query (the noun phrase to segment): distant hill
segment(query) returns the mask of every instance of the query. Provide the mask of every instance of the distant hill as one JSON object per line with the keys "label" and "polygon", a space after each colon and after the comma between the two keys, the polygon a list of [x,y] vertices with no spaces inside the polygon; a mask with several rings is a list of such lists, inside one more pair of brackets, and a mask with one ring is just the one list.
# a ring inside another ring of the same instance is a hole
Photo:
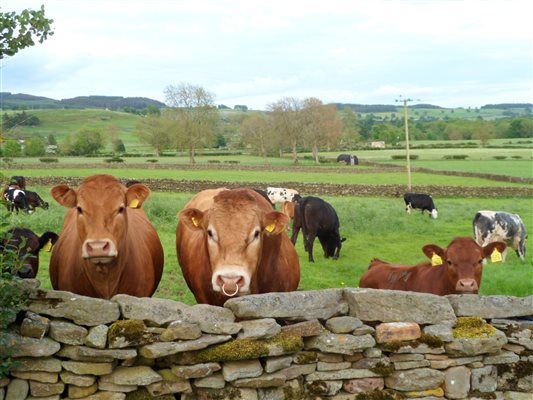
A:
{"label": "distant hill", "polygon": [[520,108],[529,109],[533,109],[533,104],[531,103],[502,103],[498,104],[488,104],[481,107],[483,109],[513,109]]}
{"label": "distant hill", "polygon": [[102,96],[80,96],[67,99],[57,100],[45,97],[19,93],[15,94],[8,92],[0,92],[0,103],[3,109],[52,109],[69,108],[74,109],[95,108],[99,108],[117,110],[127,108],[140,109],[144,109],[151,105],[161,108],[165,107],[165,104],[159,101],[143,97]]}

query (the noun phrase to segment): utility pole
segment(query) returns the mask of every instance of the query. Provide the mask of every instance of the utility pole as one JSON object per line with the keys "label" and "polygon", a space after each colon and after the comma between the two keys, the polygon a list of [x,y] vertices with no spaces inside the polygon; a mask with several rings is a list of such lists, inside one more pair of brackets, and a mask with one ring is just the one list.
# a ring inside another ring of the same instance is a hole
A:
{"label": "utility pole", "polygon": [[412,188],[411,169],[410,158],[410,154],[409,135],[408,124],[407,103],[414,100],[413,99],[407,98],[400,95],[399,99],[394,100],[397,102],[403,102],[404,112],[404,124],[405,138],[406,160],[406,164],[408,187],[409,192]]}

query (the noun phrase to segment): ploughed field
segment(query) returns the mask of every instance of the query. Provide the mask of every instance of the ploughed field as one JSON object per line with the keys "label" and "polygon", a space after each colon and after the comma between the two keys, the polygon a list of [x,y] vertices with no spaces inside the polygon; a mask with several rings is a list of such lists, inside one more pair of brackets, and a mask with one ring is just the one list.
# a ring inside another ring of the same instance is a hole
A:
{"label": "ploughed field", "polygon": [[[153,190],[144,206],[161,239],[165,252],[165,270],[155,297],[169,298],[191,304],[195,301],[184,281],[176,257],[175,242],[176,214],[194,194],[203,189],[220,186],[265,188],[269,186],[297,188],[303,196],[312,195],[321,197],[333,205],[339,216],[342,236],[347,238],[343,245],[339,260],[325,259],[318,239],[314,247],[315,264],[309,263],[300,232],[296,248],[300,257],[301,273],[300,290],[346,287],[356,287],[372,258],[376,257],[390,262],[412,264],[427,260],[421,250],[423,245],[433,243],[445,248],[454,236],[473,236],[471,223],[476,211],[485,209],[505,211],[520,214],[528,232],[533,232],[533,185],[529,181],[513,182],[476,176],[459,176],[417,172],[413,173],[413,190],[432,194],[440,216],[435,221],[417,211],[408,216],[404,210],[405,174],[402,169],[391,169],[366,166],[355,171],[337,167],[327,168],[269,168],[238,166],[212,166],[161,168],[146,165],[141,169],[128,164],[118,167],[102,165],[55,168],[45,169],[43,165],[11,165],[0,170],[4,176],[23,175],[27,177],[28,189],[37,191],[50,205],[49,210],[38,209],[33,215],[8,215],[3,208],[0,212],[10,226],[27,227],[40,234],[47,230],[60,231],[65,210],[51,198],[50,189],[55,184],[66,183],[76,186],[82,177],[97,173],[109,173],[121,179],[139,179]],[[525,264],[510,250],[505,264],[498,263],[485,265],[480,294],[533,295],[533,250],[528,249]],[[38,277],[44,287],[51,287],[48,275],[49,253],[42,253]]]}

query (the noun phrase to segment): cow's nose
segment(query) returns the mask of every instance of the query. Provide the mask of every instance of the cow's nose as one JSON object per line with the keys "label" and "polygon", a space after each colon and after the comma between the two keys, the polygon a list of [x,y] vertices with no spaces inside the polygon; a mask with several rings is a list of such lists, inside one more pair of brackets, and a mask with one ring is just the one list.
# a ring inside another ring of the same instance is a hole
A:
{"label": "cow's nose", "polygon": [[234,276],[226,276],[221,274],[216,277],[216,283],[221,289],[221,290],[226,296],[231,297],[235,296],[239,291],[241,287],[245,284],[245,280],[244,276],[240,275]]}
{"label": "cow's nose", "polygon": [[82,252],[84,258],[102,258],[117,257],[117,250],[112,240],[106,239],[101,240],[86,240],[83,245]]}
{"label": "cow's nose", "polygon": [[456,291],[458,292],[477,293],[478,289],[479,289],[476,280],[472,279],[461,279],[457,282],[456,287]]}

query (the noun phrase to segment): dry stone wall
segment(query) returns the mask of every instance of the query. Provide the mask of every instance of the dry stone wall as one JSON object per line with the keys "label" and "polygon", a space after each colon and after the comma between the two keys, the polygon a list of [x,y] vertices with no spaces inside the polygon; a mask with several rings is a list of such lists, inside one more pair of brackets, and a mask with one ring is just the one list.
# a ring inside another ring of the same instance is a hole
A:
{"label": "dry stone wall", "polygon": [[337,400],[414,398],[421,399],[533,399],[533,320],[533,297],[455,295],[442,297],[428,294],[367,289],[335,289],[254,295],[229,300],[224,307],[184,304],[169,300],[118,295],[109,300],[89,298],[66,292],[40,289],[37,281],[27,280],[27,291],[31,301],[6,333],[8,342],[0,351],[10,353],[16,362],[8,377],[0,380],[0,400],[39,399],[137,399],[141,398],[180,399],[333,399]]}

